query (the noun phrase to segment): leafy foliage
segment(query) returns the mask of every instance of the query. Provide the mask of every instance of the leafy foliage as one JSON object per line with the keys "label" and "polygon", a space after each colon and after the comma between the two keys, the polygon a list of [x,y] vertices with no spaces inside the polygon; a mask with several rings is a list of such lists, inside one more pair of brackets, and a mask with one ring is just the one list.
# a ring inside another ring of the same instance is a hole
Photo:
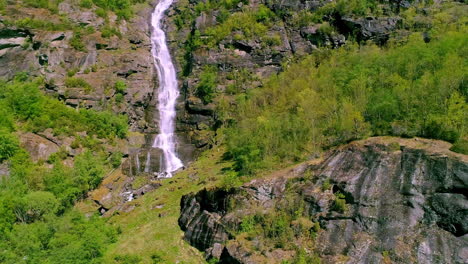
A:
{"label": "leafy foliage", "polygon": [[196,93],[199,98],[201,98],[204,103],[210,103],[214,97],[217,81],[217,73],[215,68],[213,67],[205,67],[202,72],[200,76],[200,81],[196,88]]}
{"label": "leafy foliage", "polygon": [[251,174],[261,168],[267,168],[280,161],[297,161],[303,159],[305,154],[335,145],[372,135],[420,136],[446,140],[454,142],[466,137],[467,116],[466,59],[467,39],[462,32],[448,32],[443,36],[428,43],[424,42],[419,34],[412,35],[406,45],[385,49],[370,45],[361,47],[350,45],[337,50],[317,53],[306,58],[298,63],[289,65],[286,71],[278,76],[274,76],[262,89],[249,91],[238,96],[236,108],[226,110],[237,114],[233,121],[225,121],[230,125],[226,131],[228,157],[235,161],[233,168],[243,174]]}
{"label": "leafy foliage", "polygon": [[[76,132],[83,131],[88,131],[91,135],[95,135],[101,138],[125,137],[127,130],[127,119],[122,116],[118,116],[110,112],[100,112],[82,109],[78,111],[68,107],[58,100],[45,96],[39,91],[39,86],[43,84],[43,80],[37,79],[34,81],[22,81],[18,80],[8,83],[0,82],[0,112],[5,112],[4,116],[0,118],[0,125],[11,128],[13,119],[23,122],[24,128],[31,131],[36,132],[42,131],[48,128],[52,128],[55,134],[61,134],[70,135]],[[79,85],[89,85],[81,79],[70,77],[65,82],[72,86]]]}
{"label": "leafy foliage", "polygon": [[[87,150],[76,156],[73,167],[64,166],[61,161],[68,156],[60,151],[51,156],[48,162],[52,163],[52,168],[45,167],[40,163],[33,163],[25,151],[19,145],[15,130],[27,130],[38,132],[50,127],[56,135],[76,135],[77,132],[88,131],[89,135],[87,140],[96,140],[95,137],[104,138],[125,137],[127,130],[127,123],[125,118],[117,116],[109,112],[100,112],[82,109],[78,111],[68,107],[56,99],[43,95],[38,88],[44,83],[40,78],[29,82],[27,74],[21,73],[12,82],[0,82],[0,163],[7,161],[9,172],[8,177],[0,177],[0,262],[5,263],[95,263],[102,255],[107,245],[115,240],[115,230],[105,224],[104,220],[93,217],[86,219],[80,214],[71,210],[75,202],[85,197],[86,193],[99,185],[104,176],[107,162],[105,155]],[[115,167],[115,158],[111,161]]]}

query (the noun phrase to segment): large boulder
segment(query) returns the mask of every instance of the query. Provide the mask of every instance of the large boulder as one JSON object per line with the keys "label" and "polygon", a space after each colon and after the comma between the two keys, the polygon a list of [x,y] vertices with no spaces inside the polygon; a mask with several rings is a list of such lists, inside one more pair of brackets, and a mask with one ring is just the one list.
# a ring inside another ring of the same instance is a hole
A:
{"label": "large boulder", "polygon": [[358,41],[364,41],[371,40],[379,44],[384,44],[389,38],[391,33],[397,29],[401,26],[402,19],[399,17],[373,17],[359,18],[343,17],[339,23],[339,29],[345,34],[357,36],[356,37]]}
{"label": "large boulder", "polygon": [[26,133],[19,136],[22,147],[26,149],[30,155],[33,161],[46,160],[55,152],[59,151],[59,146],[53,142],[41,136],[31,133]]}

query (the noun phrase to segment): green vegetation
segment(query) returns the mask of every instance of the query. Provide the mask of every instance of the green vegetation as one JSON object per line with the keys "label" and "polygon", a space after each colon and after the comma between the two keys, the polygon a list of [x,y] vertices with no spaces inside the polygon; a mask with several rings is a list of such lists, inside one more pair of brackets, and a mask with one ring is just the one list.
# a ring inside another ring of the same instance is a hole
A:
{"label": "green vegetation", "polygon": [[334,200],[332,205],[331,210],[336,211],[340,213],[342,213],[346,212],[347,208],[346,204],[345,195],[339,192],[335,194],[335,200]]}
{"label": "green vegetation", "polygon": [[[100,138],[106,138],[111,139],[115,137],[124,138],[127,132],[127,119],[123,116],[118,116],[109,112],[100,112],[82,109],[78,111],[68,107],[58,100],[45,96],[39,91],[39,86],[43,85],[43,79],[38,79],[31,81],[26,81],[27,76],[20,74],[13,83],[0,82],[0,104],[1,112],[6,114],[0,120],[0,124],[11,131],[13,124],[13,120],[20,122],[23,130],[34,132],[39,132],[51,127],[56,135],[72,135],[76,132],[87,131],[90,135],[94,135]],[[79,78],[77,82],[73,77],[68,79],[71,84],[82,84]]]}
{"label": "green vegetation", "polygon": [[253,211],[248,215],[244,216],[238,227],[234,227],[233,233],[235,234],[236,240],[241,241],[244,247],[257,251],[261,250],[267,251],[278,248],[285,250],[292,250],[296,252],[295,258],[286,263],[320,263],[320,258],[310,250],[304,251],[304,248],[313,248],[317,234],[321,229],[320,225],[317,221],[313,222],[307,212],[303,197],[302,197],[290,189],[286,193],[286,199],[283,201],[277,201],[276,207],[265,212],[264,208]]}
{"label": "green vegetation", "polygon": [[80,0],[80,7],[85,8],[92,8],[93,4],[99,8],[96,10],[98,15],[102,17],[105,16],[105,11],[112,11],[121,19],[127,19],[131,18],[133,14],[132,5],[145,2],[145,0]]}
{"label": "green vegetation", "polygon": [[26,6],[37,8],[44,8],[49,10],[53,12],[54,13],[58,13],[58,7],[59,3],[63,0],[26,0],[22,1],[26,4]]}
{"label": "green vegetation", "polygon": [[28,17],[20,19],[13,21],[5,21],[5,24],[22,28],[33,29],[37,29],[44,30],[53,31],[72,30],[75,26],[66,19],[62,19],[59,23],[53,23],[55,22],[41,20]]}
{"label": "green vegetation", "polygon": [[92,90],[92,89],[91,85],[84,80],[85,79],[74,77],[69,77],[65,79],[65,85],[70,88],[84,88],[84,91],[88,93]]}
{"label": "green vegetation", "polygon": [[[218,25],[209,28],[202,34],[208,37],[203,40],[203,44],[213,47],[232,33],[235,32],[234,39],[239,40],[247,40],[255,38],[259,38],[262,39],[267,37],[266,35],[267,29],[273,25],[272,22],[276,21],[275,14],[265,6],[261,5],[257,10],[246,10],[242,12],[237,12],[228,16]],[[275,44],[274,40],[271,44]]]}
{"label": "green vegetation", "polygon": [[[111,243],[115,238],[115,232],[113,228],[105,226],[103,220],[94,217],[87,219],[70,209],[76,201],[83,198],[88,191],[96,187],[104,176],[103,160],[88,151],[76,157],[74,168],[65,167],[59,162],[55,163],[53,169],[47,169],[41,165],[32,163],[29,158],[27,153],[19,149],[10,159],[11,169],[10,176],[1,180],[0,185],[0,243],[2,250],[0,250],[0,260],[4,263],[26,263],[22,261],[26,259],[32,261],[27,263],[62,263],[67,259],[73,263],[86,263],[101,256],[107,244]],[[78,255],[76,251],[81,251]]]}
{"label": "green vegetation", "polygon": [[19,143],[17,138],[8,132],[6,131],[0,130],[0,162],[2,162],[12,157],[19,149]]}
{"label": "green vegetation", "polygon": [[114,86],[116,94],[117,93],[124,94],[127,88],[127,86],[125,82],[121,80],[117,80],[119,81],[116,81]]}
{"label": "green vegetation", "polygon": [[203,71],[200,75],[200,81],[196,88],[196,95],[206,104],[211,102],[214,97],[216,91],[217,77],[217,71],[214,67],[208,66],[203,69]]}
{"label": "green vegetation", "polygon": [[110,166],[118,165],[122,156],[116,153],[106,161],[106,154],[102,152],[93,152],[89,149],[82,152],[74,158],[74,167],[63,166],[62,161],[68,157],[67,151],[63,148],[49,158],[47,167],[42,162],[33,163],[27,152],[21,148],[15,131],[26,131],[39,132],[51,127],[55,135],[74,136],[79,132],[86,131],[90,134],[84,141],[90,141],[95,137],[112,140],[117,137],[125,137],[127,130],[126,119],[107,112],[98,112],[91,110],[77,110],[67,107],[57,100],[43,95],[39,89],[44,83],[42,79],[28,80],[28,76],[22,72],[11,82],[0,81],[0,163],[5,162],[9,165],[9,174],[6,178],[0,175],[0,263],[98,263],[108,244],[115,242],[117,233],[115,229],[96,216],[85,217],[72,208],[76,202],[86,197],[88,191],[95,189],[100,184]]}
{"label": "green vegetation", "polygon": [[86,48],[84,43],[82,40],[82,35],[81,31],[77,31],[79,30],[75,31],[74,32],[73,37],[71,38],[69,42],[71,46],[75,49],[79,51],[86,51]]}
{"label": "green vegetation", "polygon": [[285,72],[272,78],[262,89],[252,90],[238,96],[236,109],[226,110],[237,115],[225,131],[229,157],[235,162],[234,169],[242,174],[251,174],[262,168],[269,168],[280,161],[290,161],[295,162],[303,159],[305,154],[372,135],[420,136],[457,142],[466,138],[467,128],[467,99],[466,74],[467,70],[466,55],[467,38],[465,32],[449,32],[427,44],[419,34],[412,35],[407,44],[395,47],[381,48],[371,45],[359,47],[355,45],[349,45],[341,49],[316,53],[297,63],[289,65]]}

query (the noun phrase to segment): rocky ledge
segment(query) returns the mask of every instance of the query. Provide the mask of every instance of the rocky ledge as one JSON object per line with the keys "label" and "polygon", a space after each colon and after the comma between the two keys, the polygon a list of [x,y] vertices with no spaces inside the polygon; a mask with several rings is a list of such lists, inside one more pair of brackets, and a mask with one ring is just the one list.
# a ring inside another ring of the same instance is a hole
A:
{"label": "rocky ledge", "polygon": [[[302,250],[315,253],[324,263],[467,263],[468,255],[468,156],[449,152],[450,143],[423,139],[406,139],[378,137],[352,143],[329,152],[321,159],[307,162],[264,178],[255,180],[238,188],[207,190],[184,196],[181,202],[180,226],[185,233],[185,238],[191,245],[205,252],[207,257],[220,259],[220,263],[277,263],[294,258],[295,251],[284,249],[279,246],[268,247],[262,245],[261,232],[247,240],[239,235],[239,229],[250,215],[261,215],[272,209],[282,212],[299,211],[301,216],[316,226],[308,227],[315,230],[314,243],[307,245],[298,239],[287,242]],[[290,226],[297,224],[291,221]]]}

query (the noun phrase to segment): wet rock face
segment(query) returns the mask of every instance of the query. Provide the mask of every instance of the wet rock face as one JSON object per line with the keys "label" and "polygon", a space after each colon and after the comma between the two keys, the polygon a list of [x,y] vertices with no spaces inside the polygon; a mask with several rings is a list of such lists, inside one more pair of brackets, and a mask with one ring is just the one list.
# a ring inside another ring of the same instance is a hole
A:
{"label": "wet rock face", "polygon": [[[182,200],[179,224],[185,232],[185,238],[193,245],[206,252],[208,257],[235,259],[239,263],[252,263],[254,256],[266,256],[272,252],[257,252],[238,243],[231,230],[235,230],[245,215],[258,214],[259,207],[263,210],[275,207],[286,212],[290,195],[304,201],[307,218],[319,222],[322,229],[317,235],[315,251],[325,263],[336,263],[346,255],[347,263],[381,263],[390,259],[393,263],[463,263],[467,260],[468,244],[467,236],[468,210],[468,156],[451,153],[439,142],[418,139],[413,140],[372,138],[364,141],[356,142],[328,153],[322,161],[300,166],[265,179],[256,180],[237,189],[226,192],[215,190],[185,196]],[[336,197],[339,192],[347,203],[342,211],[336,209]],[[226,245],[222,251],[216,243]]]}

